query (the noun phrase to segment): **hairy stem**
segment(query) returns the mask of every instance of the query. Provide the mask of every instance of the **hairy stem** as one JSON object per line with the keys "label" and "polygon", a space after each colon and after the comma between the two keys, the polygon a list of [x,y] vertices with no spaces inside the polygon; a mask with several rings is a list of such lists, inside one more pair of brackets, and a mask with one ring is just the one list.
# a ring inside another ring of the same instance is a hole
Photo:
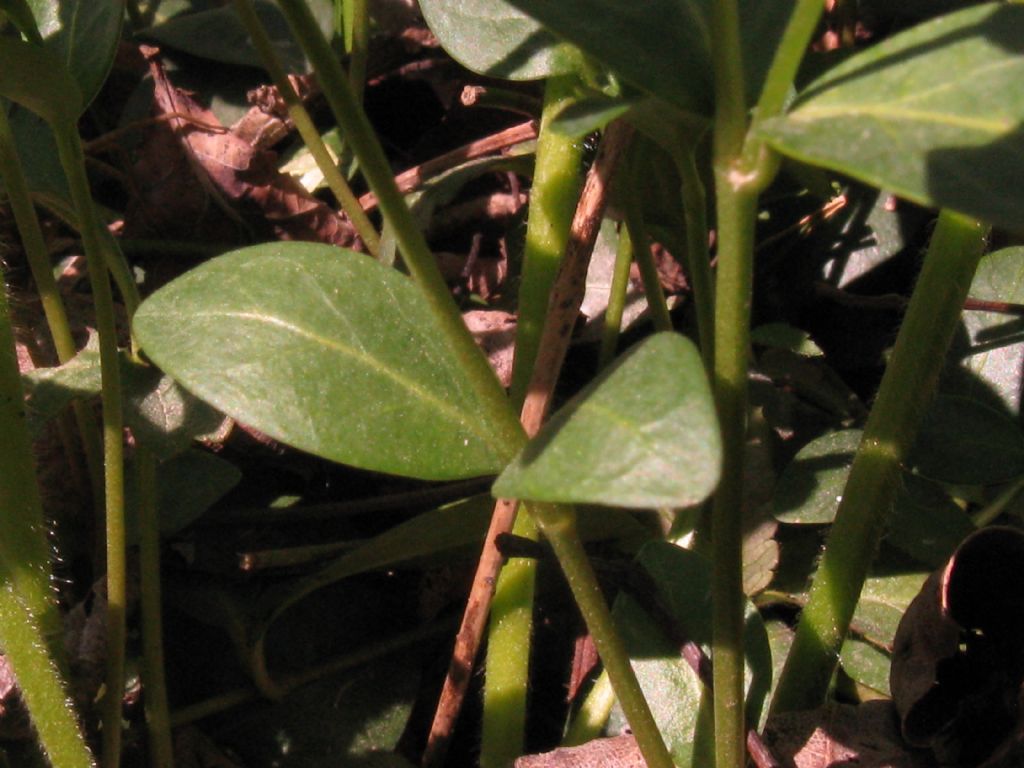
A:
{"label": "hairy stem", "polygon": [[897,487],[900,468],[912,445],[921,419],[935,389],[985,242],[985,230],[977,221],[945,210],[940,217],[859,447],[833,525],[773,701],[773,712],[817,708],[824,698]]}

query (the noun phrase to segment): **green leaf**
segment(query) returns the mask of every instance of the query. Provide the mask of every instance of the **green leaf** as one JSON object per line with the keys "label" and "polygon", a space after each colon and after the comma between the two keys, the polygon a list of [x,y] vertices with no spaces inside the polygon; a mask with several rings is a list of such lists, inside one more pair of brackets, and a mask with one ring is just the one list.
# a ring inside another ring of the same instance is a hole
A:
{"label": "green leaf", "polygon": [[1019,425],[1003,412],[974,399],[959,396],[941,395],[931,404],[921,425],[909,462],[923,476],[942,482],[966,485],[990,485],[1010,480],[1024,473],[1024,436]]}
{"label": "green leaf", "polygon": [[957,547],[976,528],[965,511],[938,485],[915,475],[903,472],[902,483],[889,524],[887,541],[920,562],[935,568],[942,567]]}
{"label": "green leaf", "polygon": [[770,323],[751,329],[751,343],[773,348],[786,350],[805,357],[818,357],[825,354],[811,338],[809,333],[785,323]]}
{"label": "green leaf", "polygon": [[[1005,407],[1008,412],[1019,420],[1021,409],[1021,374],[1024,369],[1024,320],[1004,313],[965,310],[962,321],[967,336],[955,339],[950,356],[959,363],[960,369],[947,374],[941,388],[948,394],[959,394]],[[970,298],[995,302],[1024,303],[1024,247],[1013,247],[1000,250],[982,258],[971,286]]]}
{"label": "green leaf", "polygon": [[[646,0],[640,3],[615,0],[507,0],[537,20],[553,33],[575,44],[637,87],[663,99],[684,112],[710,117],[712,113],[712,71],[710,53],[710,0]],[[792,8],[790,0],[769,3],[756,0],[741,0],[741,30],[748,87],[748,99],[755,100],[775,46]]]}
{"label": "green leaf", "polygon": [[572,71],[578,64],[578,56],[566,51],[564,43],[548,32],[536,21],[503,0],[421,0],[420,8],[428,25],[446,51],[470,70],[493,77],[514,80],[532,80]]}
{"label": "green leaf", "polygon": [[74,78],[82,95],[82,108],[88,105],[99,92],[111,68],[120,38],[122,21],[125,13],[124,0],[89,0],[85,2],[70,2],[66,0],[28,0],[47,46],[67,68]]}
{"label": "green leaf", "polygon": [[276,243],[244,249],[215,259],[172,282],[146,300],[135,315],[135,332],[147,355],[194,394],[239,421],[289,445],[335,461],[367,469],[426,479],[448,479],[491,474],[503,467],[506,447],[496,441],[478,414],[485,411],[441,337],[418,289],[408,278],[360,254],[319,244]]}
{"label": "green leaf", "polygon": [[827,434],[812,441],[803,447],[781,474],[774,497],[774,515],[780,522],[802,524],[822,524],[832,522],[844,489],[851,465],[862,436],[861,430],[846,430]]}
{"label": "green leaf", "polygon": [[1019,181],[1024,171],[1024,95],[1018,86],[1024,77],[1024,6],[1013,3],[988,3],[927,22],[885,41],[846,61],[809,86],[800,96],[787,116],[765,122],[760,135],[779,151],[806,162],[829,167],[922,204],[953,209],[1011,228],[1023,226],[1024,190]]}
{"label": "green leaf", "polygon": [[67,69],[47,48],[10,37],[0,37],[0,61],[4,62],[0,70],[0,95],[23,106],[50,122],[66,126],[74,124],[83,109],[82,96],[76,83]]}
{"label": "green leaf", "polygon": [[841,662],[844,670],[850,677],[884,695],[889,695],[889,675],[891,663],[890,655],[876,646],[856,638],[847,638],[843,644],[840,655]]}
{"label": "green leaf", "polygon": [[[627,590],[620,593],[615,602],[613,612],[639,681],[676,764],[680,766],[705,765],[706,740],[710,735],[710,697],[704,697],[704,688],[693,669],[680,657],[681,642],[692,642],[709,654],[712,640],[711,564],[695,553],[664,542],[650,542],[639,552],[636,561],[656,584],[656,593],[641,595]],[[771,682],[772,661],[766,629],[755,607],[747,601],[745,639],[747,710],[748,721],[756,727]],[[651,615],[650,600],[657,601],[662,616]],[[675,626],[667,627],[661,619],[669,620]]]}
{"label": "green leaf", "polygon": [[701,501],[713,491],[719,479],[721,444],[711,393],[698,352],[690,341],[675,333],[660,333],[637,345],[573,400],[557,412],[498,478],[492,490],[495,496],[552,502],[588,503],[637,508],[684,507]]}
{"label": "green leaf", "polygon": [[5,14],[18,29],[32,44],[42,44],[42,39],[31,9],[25,0],[0,0],[0,13]]}
{"label": "green leaf", "polygon": [[[188,14],[183,14],[140,32],[141,37],[154,40],[164,46],[215,62],[263,69],[263,62],[250,41],[249,36],[234,10],[230,5]],[[291,35],[283,15],[275,3],[264,0],[255,0],[254,8],[287,70],[301,72],[306,70],[306,61],[302,50]]]}
{"label": "green leaf", "polygon": [[[158,467],[157,480],[157,511],[160,536],[167,536],[178,532],[197,520],[241,480],[242,474],[233,464],[205,451],[189,450],[161,462]],[[126,536],[131,543],[138,543],[138,523],[136,515],[128,515],[126,519]],[[134,508],[129,494],[128,509]],[[129,486],[130,494],[135,492],[134,486]]]}

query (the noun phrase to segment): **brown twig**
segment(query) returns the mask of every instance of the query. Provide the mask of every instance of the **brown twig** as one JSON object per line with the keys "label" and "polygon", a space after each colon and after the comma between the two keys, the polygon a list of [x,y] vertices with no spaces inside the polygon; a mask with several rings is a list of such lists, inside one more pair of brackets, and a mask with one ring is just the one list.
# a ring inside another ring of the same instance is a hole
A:
{"label": "brown twig", "polygon": [[[537,127],[534,120],[514,126],[482,139],[475,141],[407,170],[396,176],[395,180],[402,194],[412,191],[429,179],[465,162],[537,138]],[[358,200],[365,211],[377,207],[377,197],[372,193],[367,193]]]}
{"label": "brown twig", "polygon": [[[618,120],[607,129],[585,183],[572,223],[568,245],[552,291],[534,370],[521,413],[521,422],[526,433],[532,437],[539,429],[549,407],[552,393],[568,347],[573,327],[581,305],[587,268],[607,202],[609,187],[614,170],[632,137],[632,127]],[[495,541],[498,535],[511,531],[518,503],[513,500],[498,500],[495,506],[447,674],[422,760],[424,768],[440,765],[444,758],[455,722],[462,705],[475,659],[483,634],[497,578],[503,559]]]}

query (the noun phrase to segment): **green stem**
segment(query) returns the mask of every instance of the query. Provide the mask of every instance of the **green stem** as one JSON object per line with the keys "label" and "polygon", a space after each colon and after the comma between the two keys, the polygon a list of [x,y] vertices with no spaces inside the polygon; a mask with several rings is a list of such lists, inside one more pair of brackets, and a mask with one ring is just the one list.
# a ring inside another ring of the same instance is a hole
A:
{"label": "green stem", "polygon": [[598,362],[599,369],[605,368],[614,358],[619,338],[629,285],[629,277],[632,260],[632,237],[628,225],[621,228],[605,317]]}
{"label": "green stem", "polygon": [[773,701],[773,712],[815,708],[822,703],[898,484],[899,470],[913,443],[922,416],[933,395],[974,274],[984,247],[985,229],[975,221],[945,210],[940,217],[856,456],[790,652]]}
{"label": "green stem", "polygon": [[25,422],[24,403],[13,332],[11,324],[5,285],[0,282],[0,435],[4,435],[0,442],[0,572],[8,574],[30,614],[38,618],[48,646],[55,651],[61,647],[62,623],[50,581],[49,549],[41,499],[35,473],[32,445]]}
{"label": "green stem", "polygon": [[672,331],[673,325],[655,263],[648,243],[642,209],[639,204],[639,194],[630,194],[623,205],[624,218],[626,225],[625,237],[631,245],[632,255],[640,273],[651,318],[656,331]]}
{"label": "green stem", "polygon": [[809,43],[824,9],[823,0],[799,0],[795,8],[775,54],[764,83],[755,112],[755,123],[780,115],[788,98],[797,73]]}
{"label": "green stem", "polygon": [[363,174],[377,198],[380,209],[393,230],[407,268],[420,287],[433,314],[467,378],[486,409],[478,416],[487,420],[507,448],[509,460],[522,445],[525,438],[517,417],[486,358],[476,346],[462,319],[423,235],[396,184],[385,155],[348,79],[303,0],[280,0],[279,4],[296,38],[313,65],[329,106],[358,160]]}
{"label": "green stem", "polygon": [[7,577],[0,589],[0,642],[18,680],[22,696],[43,750],[50,764],[59,768],[93,768],[95,763],[86,745],[77,721],[74,708],[66,694],[56,665],[47,650],[47,643],[39,641],[42,635],[32,612],[26,605],[11,579]]}
{"label": "green stem", "polygon": [[[520,288],[515,361],[513,366],[511,403],[520,408],[534,367],[539,341],[547,313],[550,291],[567,244],[578,192],[582,152],[571,140],[550,130],[550,121],[573,97],[577,80],[573,74],[552,78],[547,82],[532,185]],[[480,764],[486,768],[510,765],[522,751],[525,731],[534,586],[537,564],[533,559],[515,559],[503,567],[491,602]],[[535,540],[539,537],[536,526],[527,515],[519,515],[514,529],[517,534]]]}
{"label": "green stem", "polygon": [[706,369],[712,372],[714,365],[714,323],[715,311],[714,288],[709,255],[709,234],[707,220],[707,202],[705,188],[696,164],[696,148],[691,144],[679,146],[673,158],[681,180],[681,193],[686,229],[686,258],[687,272],[696,312],[701,354]]}
{"label": "green stem", "polygon": [[[268,35],[254,10],[251,0],[234,0],[235,10],[250,36],[265,67],[271,76],[303,141],[313,157],[327,184],[343,208],[370,253],[375,257],[380,257],[380,237],[331,155],[313,121],[293,87]],[[345,7],[349,7],[352,3],[346,2]]]}
{"label": "green stem", "polygon": [[545,85],[545,98],[539,131],[519,294],[514,366],[510,395],[513,404],[517,407],[523,402],[533,369],[548,307],[549,294],[568,242],[569,230],[580,188],[580,170],[582,163],[582,148],[579,143],[550,129],[550,123],[563,108],[573,101],[578,80],[574,74],[551,77]]}
{"label": "green stem", "polygon": [[745,180],[740,161],[747,124],[737,0],[720,0],[712,5],[712,46],[715,92],[715,118],[713,130],[713,161],[716,187],[718,239],[714,383],[723,443],[722,475],[713,503],[711,528],[714,569],[712,586],[715,741],[716,768],[744,768],[746,761],[745,749],[742,554],[743,456],[746,439],[747,387],[754,230],[758,192]]}
{"label": "green stem", "polygon": [[105,767],[116,768],[120,765],[121,733],[121,710],[124,669],[126,582],[124,511],[124,466],[122,401],[113,299],[107,268],[113,259],[104,257],[105,232],[99,223],[90,192],[81,144],[74,127],[54,123],[53,128],[61,163],[68,181],[71,196],[77,215],[88,267],[100,346],[105,478],[107,586],[107,688],[103,712],[103,758]]}
{"label": "green stem", "polygon": [[[77,352],[67,315],[49,261],[48,253],[18,156],[8,117],[0,105],[0,175],[5,181],[8,198],[43,308],[59,362],[63,364],[69,362]],[[75,401],[72,407],[86,462],[94,505],[98,515],[103,505],[102,487],[103,473],[99,430],[92,415],[81,401]]]}
{"label": "green stem", "polygon": [[[482,768],[505,768],[523,753],[525,732],[534,591],[537,563],[533,558],[515,558],[508,561],[502,568],[491,604],[487,651],[481,745],[479,764]],[[535,540],[539,536],[536,525],[528,515],[518,514],[513,534]]]}
{"label": "green stem", "polygon": [[139,549],[140,577],[140,604],[142,629],[144,701],[150,758],[152,768],[175,768],[165,675],[160,570],[160,538],[157,512],[155,459],[149,451],[139,448],[135,462],[138,487]]}
{"label": "green stem", "polygon": [[578,746],[601,736],[610,717],[615,701],[615,693],[608,675],[606,671],[602,671],[585,699],[560,745],[564,747]]}
{"label": "green stem", "polygon": [[674,765],[629,661],[629,657],[617,631],[596,577],[577,533],[575,512],[572,507],[529,503],[526,507],[552,546],[614,688],[617,697],[648,768],[673,768]]}
{"label": "green stem", "polygon": [[367,0],[345,0],[343,6],[345,49],[349,57],[349,79],[355,96],[358,101],[362,102],[366,77],[369,43],[369,16]]}

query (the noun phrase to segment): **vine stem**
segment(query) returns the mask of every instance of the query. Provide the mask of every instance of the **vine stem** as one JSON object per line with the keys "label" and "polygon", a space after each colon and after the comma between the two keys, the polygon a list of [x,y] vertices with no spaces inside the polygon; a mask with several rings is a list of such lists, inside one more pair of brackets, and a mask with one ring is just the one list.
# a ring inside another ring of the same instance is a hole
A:
{"label": "vine stem", "polygon": [[100,346],[102,392],[101,397],[103,422],[106,525],[107,636],[106,689],[103,710],[103,762],[109,768],[120,766],[122,694],[124,675],[126,584],[126,563],[123,422],[121,389],[113,298],[107,266],[114,258],[105,258],[105,233],[99,223],[87,179],[81,143],[74,126],[54,123],[53,128],[58,150],[76,212],[88,267]]}
{"label": "vine stem", "polygon": [[986,230],[975,220],[944,210],[940,217],[855,458],[828,540],[772,703],[773,713],[814,708],[822,703],[898,485],[899,470],[913,443],[923,414],[932,397],[984,246]]}

